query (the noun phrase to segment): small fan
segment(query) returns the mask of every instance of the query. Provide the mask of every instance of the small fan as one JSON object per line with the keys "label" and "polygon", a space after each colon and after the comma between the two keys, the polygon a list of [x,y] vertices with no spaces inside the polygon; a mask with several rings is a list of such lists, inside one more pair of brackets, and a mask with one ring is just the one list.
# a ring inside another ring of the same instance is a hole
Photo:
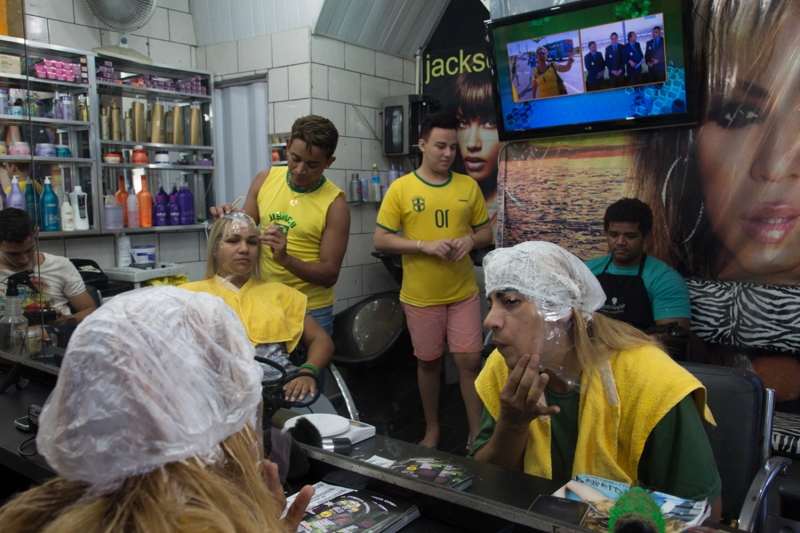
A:
{"label": "small fan", "polygon": [[119,45],[94,48],[93,51],[103,55],[149,64],[154,63],[151,59],[136,51],[129,48],[128,41],[130,33],[144,26],[154,14],[156,7],[156,0],[85,0],[86,4],[94,15],[103,23],[112,29],[119,32]]}

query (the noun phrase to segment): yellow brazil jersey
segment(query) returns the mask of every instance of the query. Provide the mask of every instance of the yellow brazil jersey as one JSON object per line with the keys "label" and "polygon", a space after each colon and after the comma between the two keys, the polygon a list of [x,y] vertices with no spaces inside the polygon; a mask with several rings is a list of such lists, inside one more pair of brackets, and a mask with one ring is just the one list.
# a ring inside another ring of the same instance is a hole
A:
{"label": "yellow brazil jersey", "polygon": [[[451,172],[448,181],[440,185],[427,183],[415,172],[399,178],[389,188],[379,211],[376,225],[395,234],[402,228],[403,237],[412,240],[434,241],[441,239],[465,237],[469,234],[469,227],[477,228],[489,222],[487,207],[482,194],[476,181],[465,175]],[[478,293],[478,289],[470,257],[467,256],[457,263],[445,261],[435,256],[420,253],[403,255],[403,280],[400,298],[403,302],[420,307],[424,307],[454,303]]]}
{"label": "yellow brazil jersey", "polygon": [[559,94],[557,78],[558,76],[555,63],[551,63],[544,73],[540,73],[535,65],[533,71],[534,73],[534,81],[538,86],[537,98],[556,96],[560,95]]}
{"label": "yellow brazil jersey", "polygon": [[[273,167],[259,192],[257,200],[261,228],[274,224],[281,226],[287,234],[287,254],[307,262],[319,262],[321,238],[326,226],[326,218],[329,207],[338,196],[344,196],[343,191],[324,177],[316,187],[307,191],[295,189],[289,183],[289,171],[284,166]],[[313,310],[334,304],[334,288],[327,288],[304,281],[273,261],[271,248],[262,245],[259,263],[260,274],[263,280],[281,282],[305,294],[308,299],[308,309]],[[296,205],[292,205],[292,199],[296,199]]]}

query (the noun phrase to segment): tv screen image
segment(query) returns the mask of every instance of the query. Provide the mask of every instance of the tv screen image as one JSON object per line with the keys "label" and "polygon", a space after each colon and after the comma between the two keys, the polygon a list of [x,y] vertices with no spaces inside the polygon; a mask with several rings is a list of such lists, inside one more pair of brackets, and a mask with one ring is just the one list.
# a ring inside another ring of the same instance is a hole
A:
{"label": "tv screen image", "polygon": [[685,66],[692,65],[691,0],[651,0],[648,13],[627,18],[623,9],[628,2],[617,0],[595,0],[570,4],[487,22],[499,135],[502,141],[606,131],[695,124],[697,120],[697,91],[693,72]]}

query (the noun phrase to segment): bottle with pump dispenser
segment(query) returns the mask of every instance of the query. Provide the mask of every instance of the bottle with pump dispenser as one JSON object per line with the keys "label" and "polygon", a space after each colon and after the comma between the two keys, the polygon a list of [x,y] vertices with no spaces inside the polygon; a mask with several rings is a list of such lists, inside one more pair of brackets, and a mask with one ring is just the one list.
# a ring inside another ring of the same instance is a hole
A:
{"label": "bottle with pump dispenser", "polygon": [[[53,190],[51,184],[50,176],[46,176],[44,182],[44,189],[40,200],[42,217],[42,230],[46,232],[53,231],[58,231],[61,229],[60,220],[60,208],[57,196]],[[87,230],[88,228],[88,218],[87,220]]]}
{"label": "bottle with pump dispenser", "polygon": [[168,221],[167,210],[169,202],[169,198],[161,183],[153,204],[153,222],[154,226],[168,226]]}
{"label": "bottle with pump dispenser", "polygon": [[185,178],[185,174],[182,172],[180,188],[177,195],[177,201],[180,212],[180,225],[190,225],[195,223],[194,204],[194,200]]}
{"label": "bottle with pump dispenser", "polygon": [[65,193],[64,197],[60,212],[61,228],[62,231],[75,231],[74,211],[69,201],[69,197]]}
{"label": "bottle with pump dispenser", "polygon": [[33,221],[38,221],[37,212],[37,204],[36,191],[32,181],[30,177],[27,177],[25,183],[25,187],[24,194],[26,201],[26,209],[29,215]]}
{"label": "bottle with pump dispenser", "polygon": [[5,310],[5,314],[0,320],[0,350],[15,355],[22,355],[27,353],[28,321],[23,314],[17,285],[14,281],[8,280],[4,298]]}
{"label": "bottle with pump dispenser", "polygon": [[64,109],[61,95],[56,91],[53,101],[53,118],[59,120],[64,120]]}
{"label": "bottle with pump dispenser", "polygon": [[88,205],[87,194],[82,191],[82,187],[79,185],[75,185],[72,192],[69,195],[74,214],[75,228],[77,230],[89,230]]}
{"label": "bottle with pump dispenser", "polygon": [[177,189],[173,188],[173,192],[169,196],[169,202],[167,206],[167,217],[168,225],[176,226],[181,224],[180,219],[180,208],[178,204],[177,198],[178,194]]}
{"label": "bottle with pump dispenser", "polygon": [[27,210],[27,203],[24,195],[19,186],[19,181],[17,176],[13,176],[11,188],[6,198],[6,208],[16,208],[25,211]]}
{"label": "bottle with pump dispenser", "polygon": [[137,196],[139,211],[140,227],[152,227],[152,195],[147,188],[147,180],[145,175],[141,175],[141,189]]}
{"label": "bottle with pump dispenser", "polygon": [[140,227],[140,220],[138,200],[134,188],[130,186],[127,199],[127,212],[128,228],[136,228]]}

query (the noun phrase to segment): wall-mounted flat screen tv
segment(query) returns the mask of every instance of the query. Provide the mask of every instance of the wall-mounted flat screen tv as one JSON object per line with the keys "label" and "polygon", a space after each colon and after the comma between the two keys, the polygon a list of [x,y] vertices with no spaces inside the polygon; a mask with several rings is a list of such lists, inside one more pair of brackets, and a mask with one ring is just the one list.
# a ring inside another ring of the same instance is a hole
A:
{"label": "wall-mounted flat screen tv", "polygon": [[607,131],[696,124],[698,120],[698,93],[692,65],[692,0],[650,0],[646,13],[635,11],[637,3],[626,0],[589,0],[576,2],[486,22],[500,141],[592,133]]}

